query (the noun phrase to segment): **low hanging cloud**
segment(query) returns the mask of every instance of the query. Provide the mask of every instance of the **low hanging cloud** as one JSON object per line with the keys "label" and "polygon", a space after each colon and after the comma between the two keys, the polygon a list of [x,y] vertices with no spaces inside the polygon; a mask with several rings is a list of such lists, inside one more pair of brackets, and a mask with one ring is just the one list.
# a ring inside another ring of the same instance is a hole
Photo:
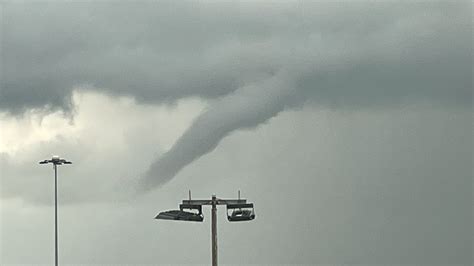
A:
{"label": "low hanging cloud", "polygon": [[77,84],[92,85],[81,87],[115,96],[131,96],[139,103],[162,105],[173,104],[180,99],[197,97],[210,103],[209,108],[199,116],[170,149],[155,161],[144,175],[141,183],[142,189],[150,189],[168,181],[184,167],[201,156],[213,150],[224,137],[236,130],[256,127],[287,108],[309,103],[338,109],[382,108],[417,103],[464,108],[472,106],[472,40],[470,4],[466,2],[381,3],[219,3],[128,3],[113,3],[24,4],[6,3],[2,5],[2,75],[0,95],[0,111],[13,115],[21,114],[30,109],[73,110],[72,91]]}

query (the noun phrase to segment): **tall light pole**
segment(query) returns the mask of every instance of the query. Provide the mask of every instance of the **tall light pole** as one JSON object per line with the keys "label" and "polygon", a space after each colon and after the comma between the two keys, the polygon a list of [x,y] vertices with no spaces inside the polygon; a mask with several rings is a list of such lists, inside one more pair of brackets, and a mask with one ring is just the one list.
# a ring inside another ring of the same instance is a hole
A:
{"label": "tall light pole", "polygon": [[216,209],[217,202],[216,195],[212,195],[212,200],[211,207],[212,205],[211,212],[211,242],[212,248],[211,246],[212,252],[212,266],[217,266],[217,255],[218,257],[217,248],[217,207]]}
{"label": "tall light pole", "polygon": [[55,242],[55,266],[58,266],[58,242],[57,211],[57,167],[58,165],[67,164],[72,164],[72,162],[62,159],[58,156],[54,156],[51,158],[53,159],[40,161],[39,164],[44,164],[53,163],[54,173],[55,180],[54,178],[55,192]]}
{"label": "tall light pole", "polygon": [[[159,213],[155,218],[156,219],[189,221],[198,222],[202,222],[204,218],[202,214],[202,205],[211,205],[211,255],[212,266],[217,266],[217,210],[217,205],[226,205],[227,211],[227,216],[229,221],[232,222],[249,221],[255,218],[253,203],[247,203],[246,199],[240,199],[240,190],[238,194],[238,199],[219,199],[213,194],[210,200],[191,200],[191,194],[189,191],[189,200],[183,200],[179,210],[172,210]],[[183,210],[191,210],[198,211],[198,213]]]}

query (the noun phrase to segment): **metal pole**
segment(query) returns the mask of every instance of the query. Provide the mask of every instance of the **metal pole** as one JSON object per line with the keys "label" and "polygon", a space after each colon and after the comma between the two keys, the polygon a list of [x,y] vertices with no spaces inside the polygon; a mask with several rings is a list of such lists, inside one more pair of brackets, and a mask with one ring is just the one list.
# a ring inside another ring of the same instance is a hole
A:
{"label": "metal pole", "polygon": [[58,238],[57,219],[57,166],[56,164],[52,164],[54,165],[55,177],[55,265],[58,266]]}
{"label": "metal pole", "polygon": [[211,235],[212,241],[212,266],[217,266],[217,210],[216,206],[217,202],[216,197],[214,194],[212,197],[212,206],[211,215],[212,213],[211,229],[212,237]]}

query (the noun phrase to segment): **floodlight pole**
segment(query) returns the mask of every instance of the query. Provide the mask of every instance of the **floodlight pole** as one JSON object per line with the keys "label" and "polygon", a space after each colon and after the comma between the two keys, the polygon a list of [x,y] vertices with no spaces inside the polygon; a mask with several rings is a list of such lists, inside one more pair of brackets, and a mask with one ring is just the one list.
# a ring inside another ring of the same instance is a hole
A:
{"label": "floodlight pole", "polygon": [[53,159],[40,161],[39,164],[47,164],[51,163],[53,164],[54,174],[54,193],[55,209],[54,213],[55,231],[55,266],[58,266],[58,220],[57,211],[58,207],[57,202],[57,165],[70,164],[72,164],[72,162],[62,159],[58,156],[54,156],[51,158]]}
{"label": "floodlight pole", "polygon": [[[212,195],[211,199],[199,200],[191,200],[191,191],[189,191],[189,200],[183,200],[179,210],[175,210],[160,212],[154,219],[173,220],[177,220],[199,222],[203,222],[202,209],[203,205],[211,206],[211,258],[212,266],[218,266],[217,239],[217,205],[226,205],[228,209],[230,205],[233,208],[240,208],[239,205],[243,208],[252,208],[252,214],[253,212],[253,203],[247,203],[247,199],[240,199],[240,190],[238,195],[238,199],[218,199],[216,195]],[[199,210],[199,215],[191,213],[183,212],[183,209],[195,209]],[[234,220],[231,221],[239,221],[252,220],[256,217],[253,213],[248,219]]]}
{"label": "floodlight pole", "polygon": [[211,217],[212,215],[211,223],[211,227],[212,253],[212,266],[217,266],[217,216],[217,207],[216,209],[217,202],[216,195],[212,195],[212,202]]}

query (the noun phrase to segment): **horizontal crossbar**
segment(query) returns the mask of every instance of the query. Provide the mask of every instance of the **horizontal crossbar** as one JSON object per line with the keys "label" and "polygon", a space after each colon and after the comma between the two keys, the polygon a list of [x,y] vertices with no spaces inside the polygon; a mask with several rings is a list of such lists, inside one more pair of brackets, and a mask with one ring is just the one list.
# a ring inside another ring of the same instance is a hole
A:
{"label": "horizontal crossbar", "polygon": [[[216,205],[220,205],[237,204],[244,204],[246,203],[246,199],[216,199]],[[182,204],[187,205],[212,205],[212,200],[184,200],[183,199]]]}
{"label": "horizontal crossbar", "polygon": [[227,204],[227,208],[230,209],[248,208],[253,208],[253,203],[245,203],[243,204]]}

